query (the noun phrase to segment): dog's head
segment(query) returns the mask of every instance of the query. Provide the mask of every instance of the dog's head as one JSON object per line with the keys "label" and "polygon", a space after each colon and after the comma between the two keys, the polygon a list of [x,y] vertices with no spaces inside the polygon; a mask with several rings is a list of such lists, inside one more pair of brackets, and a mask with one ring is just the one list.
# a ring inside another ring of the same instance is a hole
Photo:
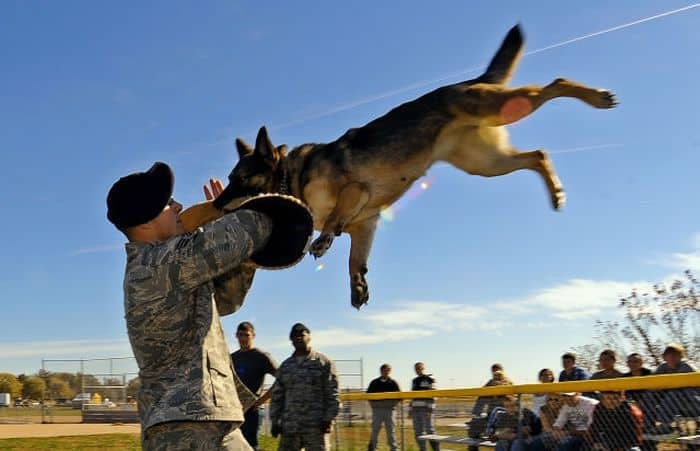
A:
{"label": "dog's head", "polygon": [[259,129],[254,149],[240,138],[236,138],[236,145],[239,156],[239,161],[228,176],[229,183],[221,194],[214,201],[214,207],[221,209],[232,201],[263,193],[274,193],[279,192],[282,177],[280,163],[285,158],[287,149],[286,145],[274,146],[269,139],[266,128],[264,126]]}

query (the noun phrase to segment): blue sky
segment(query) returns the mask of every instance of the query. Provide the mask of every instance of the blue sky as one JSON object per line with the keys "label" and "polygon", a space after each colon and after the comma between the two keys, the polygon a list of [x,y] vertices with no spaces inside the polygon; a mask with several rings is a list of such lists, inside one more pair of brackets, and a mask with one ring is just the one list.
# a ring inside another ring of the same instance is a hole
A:
{"label": "blue sky", "polygon": [[690,5],[681,1],[555,2],[362,2],[263,3],[238,1],[121,3],[4,1],[0,6],[0,148],[0,204],[3,208],[0,286],[4,326],[0,328],[0,371],[35,372],[43,359],[130,356],[122,305],[123,238],[105,219],[105,194],[114,180],[126,173],[147,168],[155,160],[169,161],[176,174],[176,197],[187,205],[202,199],[201,184],[211,176],[224,178],[235,163],[234,137],[252,140],[259,126],[267,125],[274,143],[326,142],[441,84],[474,77],[493,54],[508,28],[519,21],[525,29],[527,51],[537,51],[522,60],[512,84],[547,83],[559,75],[615,91],[621,106],[611,111],[594,110],[572,99],[555,100],[510,129],[513,144],[523,150],[547,148],[567,191],[568,203],[562,212],[552,212],[540,178],[526,171],[491,179],[470,176],[446,165],[435,165],[426,178],[429,188],[402,202],[392,221],[382,222],[370,260],[371,303],[359,312],[350,307],[347,273],[348,238],[337,239],[320,269],[310,256],[289,271],[259,271],[243,310],[223,320],[232,348],[235,325],[244,319],[256,323],[259,343],[281,361],[291,349],[286,338],[291,324],[301,320],[311,328],[314,346],[336,359],[364,358],[366,383],[384,361],[392,363],[397,381],[407,387],[415,360],[423,360],[443,388],[484,383],[491,363],[499,360],[517,382],[532,382],[541,366],[559,369],[559,355],[570,347],[592,342],[593,320],[614,317],[616,299],[634,287],[662,281],[687,268],[700,268],[700,237],[697,172],[700,162],[697,76],[700,71],[700,7],[548,49],[551,45]]}

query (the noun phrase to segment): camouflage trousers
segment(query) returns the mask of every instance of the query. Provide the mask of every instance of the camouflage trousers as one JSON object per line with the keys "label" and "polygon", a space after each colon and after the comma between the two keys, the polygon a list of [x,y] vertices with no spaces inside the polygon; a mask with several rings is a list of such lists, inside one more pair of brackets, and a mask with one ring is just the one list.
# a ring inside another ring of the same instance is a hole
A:
{"label": "camouflage trousers", "polygon": [[331,434],[325,434],[320,431],[320,429],[313,429],[295,433],[282,433],[277,451],[299,451],[303,449],[306,451],[330,451],[331,449],[329,436]]}
{"label": "camouflage trousers", "polygon": [[233,422],[207,421],[177,421],[157,424],[145,430],[142,434],[142,450],[147,451],[252,451],[239,429],[240,424]]}

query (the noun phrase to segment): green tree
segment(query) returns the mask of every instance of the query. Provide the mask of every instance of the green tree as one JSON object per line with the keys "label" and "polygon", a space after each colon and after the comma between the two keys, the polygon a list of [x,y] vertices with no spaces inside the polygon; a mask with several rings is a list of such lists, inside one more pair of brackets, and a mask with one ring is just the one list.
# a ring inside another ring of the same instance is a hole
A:
{"label": "green tree", "polygon": [[140,387],[140,379],[136,377],[128,381],[127,386],[127,396],[131,396],[132,398],[136,398],[136,396]]}
{"label": "green tree", "polygon": [[0,373],[0,393],[9,393],[13,399],[21,396],[22,390],[22,384],[15,375],[8,373]]}
{"label": "green tree", "polygon": [[44,398],[44,394],[46,390],[46,385],[45,380],[38,376],[30,376],[25,379],[22,389],[22,397],[26,399],[38,400],[42,400]]}
{"label": "green tree", "polygon": [[55,375],[53,375],[48,378],[47,389],[49,399],[67,398],[71,398],[74,396],[74,392],[66,381]]}

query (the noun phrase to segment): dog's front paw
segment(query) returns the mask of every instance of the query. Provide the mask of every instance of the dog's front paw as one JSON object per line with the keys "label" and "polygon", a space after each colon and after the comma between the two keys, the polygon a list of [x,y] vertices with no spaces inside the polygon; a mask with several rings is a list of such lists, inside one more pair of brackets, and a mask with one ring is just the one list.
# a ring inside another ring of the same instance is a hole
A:
{"label": "dog's front paw", "polygon": [[315,258],[319,258],[325,254],[330,247],[333,241],[333,235],[325,233],[321,233],[319,237],[313,241],[310,247],[309,252]]}
{"label": "dog's front paw", "polygon": [[602,89],[597,90],[598,98],[594,101],[594,106],[598,108],[607,109],[613,108],[619,104],[616,98],[614,93],[610,91]]}
{"label": "dog's front paw", "polygon": [[361,306],[367,303],[369,299],[368,285],[364,276],[362,273],[354,273],[351,278],[351,302],[352,306],[359,310]]}

